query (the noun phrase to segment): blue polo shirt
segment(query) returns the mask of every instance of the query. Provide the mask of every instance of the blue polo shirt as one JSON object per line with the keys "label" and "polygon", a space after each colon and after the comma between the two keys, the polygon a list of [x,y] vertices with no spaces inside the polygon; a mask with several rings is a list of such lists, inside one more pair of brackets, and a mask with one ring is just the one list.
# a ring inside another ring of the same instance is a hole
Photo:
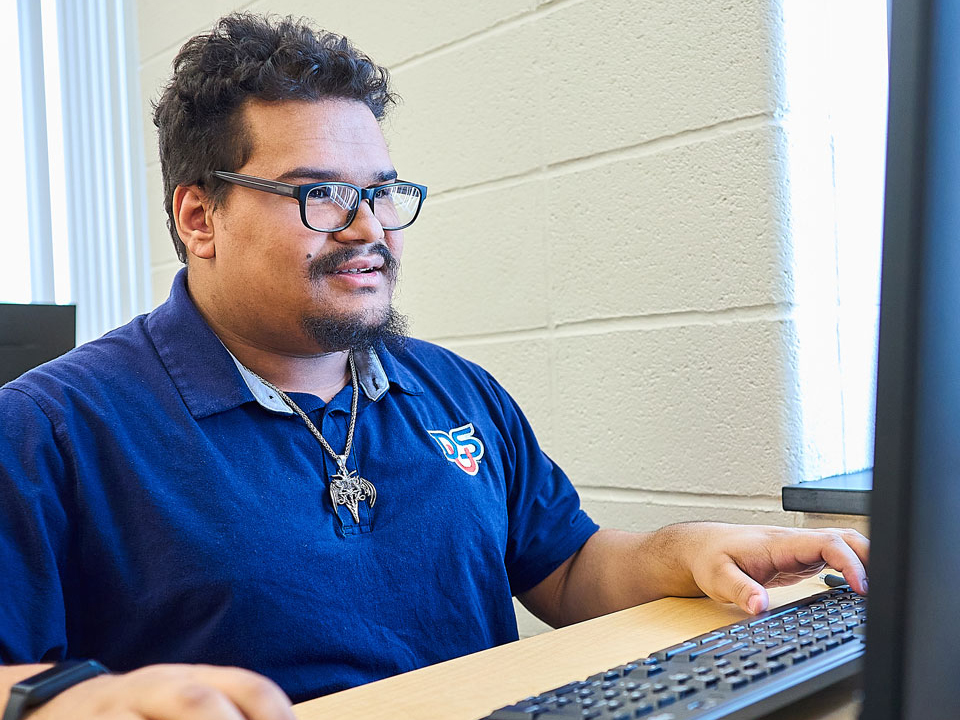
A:
{"label": "blue polo shirt", "polygon": [[[347,467],[374,483],[376,504],[360,503],[358,523],[345,506],[334,507],[327,486],[336,466],[298,416],[235,362],[192,304],[182,270],[167,301],[156,310],[0,388],[0,661],[5,664],[94,657],[118,672],[162,661],[247,666],[275,680],[296,702],[517,639],[511,596],[532,588],[575,552],[598,527],[580,509],[578,496],[563,472],[542,452],[527,421],[504,389],[485,370],[437,346],[412,339],[401,349],[382,348],[358,357],[361,386],[354,444]],[[327,404],[311,394],[292,395],[338,453],[344,448],[352,395],[349,384]]]}

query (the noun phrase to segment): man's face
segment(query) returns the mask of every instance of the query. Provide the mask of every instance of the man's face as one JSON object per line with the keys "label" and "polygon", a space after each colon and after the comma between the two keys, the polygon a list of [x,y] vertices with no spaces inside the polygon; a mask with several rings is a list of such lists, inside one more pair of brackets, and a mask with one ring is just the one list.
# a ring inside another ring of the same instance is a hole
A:
{"label": "man's face", "polygon": [[[210,266],[216,321],[227,329],[262,348],[296,356],[347,349],[372,328],[380,328],[395,316],[390,305],[404,239],[401,231],[384,231],[364,200],[349,228],[335,233],[315,232],[302,224],[297,200],[238,186],[233,186],[224,204],[214,213],[216,253]],[[396,177],[383,134],[369,108],[357,101],[331,100],[314,102],[247,103],[243,116],[253,149],[249,161],[235,172],[295,184],[329,181],[347,182],[363,187],[386,183]]]}

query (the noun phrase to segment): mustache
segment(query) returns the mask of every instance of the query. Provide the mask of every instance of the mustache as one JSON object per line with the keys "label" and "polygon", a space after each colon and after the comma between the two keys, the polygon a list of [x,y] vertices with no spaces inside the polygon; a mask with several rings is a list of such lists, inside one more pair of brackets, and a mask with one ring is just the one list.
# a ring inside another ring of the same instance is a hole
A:
{"label": "mustache", "polygon": [[317,282],[325,275],[335,272],[341,265],[358,257],[370,254],[379,255],[383,260],[383,265],[381,269],[391,281],[396,279],[399,269],[399,261],[384,243],[378,243],[372,246],[361,248],[347,247],[336,250],[312,260],[308,269],[308,276],[311,281]]}

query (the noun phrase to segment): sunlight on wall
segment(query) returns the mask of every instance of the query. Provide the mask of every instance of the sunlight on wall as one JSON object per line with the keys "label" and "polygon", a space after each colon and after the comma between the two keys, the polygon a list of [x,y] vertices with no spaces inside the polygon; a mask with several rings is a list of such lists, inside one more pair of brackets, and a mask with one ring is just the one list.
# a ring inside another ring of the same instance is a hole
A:
{"label": "sunlight on wall", "polygon": [[887,76],[886,4],[880,0],[846,0],[842,3],[788,0],[783,4],[788,106],[783,120],[789,144],[792,243],[794,247],[797,323],[800,348],[799,384],[810,467],[806,468],[805,480],[872,466],[876,352],[886,135]]}

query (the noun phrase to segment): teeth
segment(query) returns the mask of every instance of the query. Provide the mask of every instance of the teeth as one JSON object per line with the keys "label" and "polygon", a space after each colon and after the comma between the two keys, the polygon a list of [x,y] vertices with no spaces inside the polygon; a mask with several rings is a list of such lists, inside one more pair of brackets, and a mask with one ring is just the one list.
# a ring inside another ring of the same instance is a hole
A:
{"label": "teeth", "polygon": [[360,269],[350,269],[343,271],[338,271],[342,274],[347,273],[351,274],[366,273],[373,272],[373,268],[364,268]]}

